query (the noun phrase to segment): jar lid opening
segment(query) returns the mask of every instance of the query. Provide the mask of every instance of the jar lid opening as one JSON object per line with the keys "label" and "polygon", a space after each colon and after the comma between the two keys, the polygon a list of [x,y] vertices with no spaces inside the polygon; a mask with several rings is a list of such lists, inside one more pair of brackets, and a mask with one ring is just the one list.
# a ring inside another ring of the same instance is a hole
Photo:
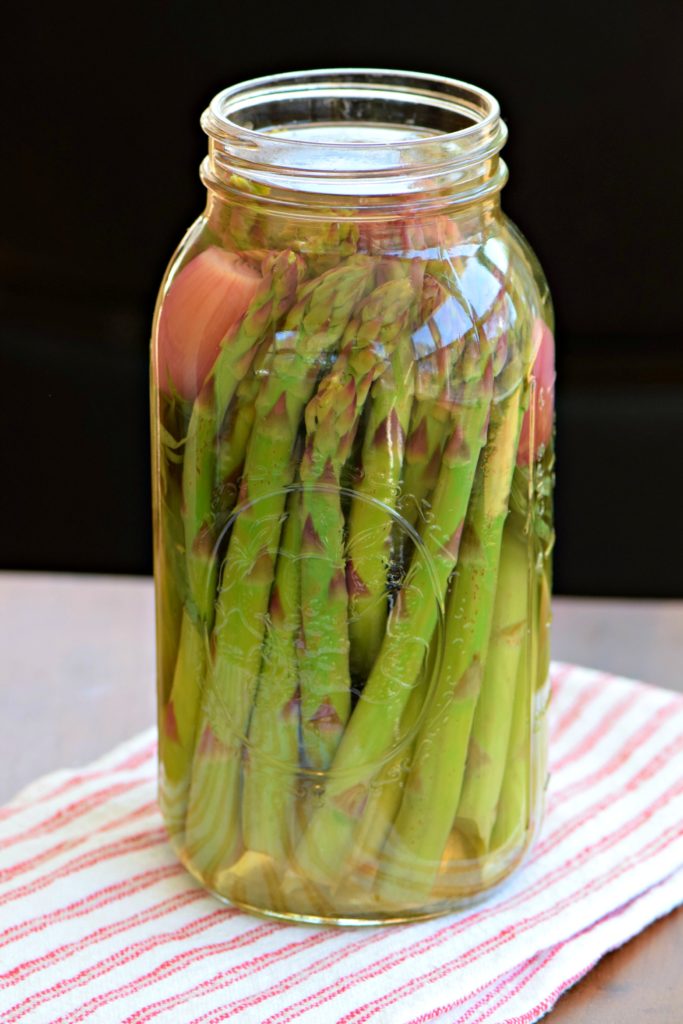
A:
{"label": "jar lid opening", "polygon": [[427,178],[456,172],[462,178],[463,170],[493,159],[505,143],[506,132],[496,99],[483,89],[454,79],[427,74],[388,70],[351,68],[296,72],[255,79],[225,89],[215,97],[202,118],[202,126],[210,138],[213,162],[268,185],[278,183],[300,190],[371,195],[423,190]]}

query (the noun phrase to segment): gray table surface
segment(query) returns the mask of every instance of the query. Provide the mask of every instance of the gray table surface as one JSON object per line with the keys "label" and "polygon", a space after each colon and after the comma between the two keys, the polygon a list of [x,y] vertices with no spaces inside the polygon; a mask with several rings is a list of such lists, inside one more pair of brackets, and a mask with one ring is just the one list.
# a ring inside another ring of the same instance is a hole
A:
{"label": "gray table surface", "polygon": [[[39,775],[57,769],[85,764],[154,722],[154,656],[152,583],[143,578],[17,573],[0,573],[0,736],[3,752],[3,771],[0,777],[0,804]],[[637,601],[570,598],[554,599],[553,658],[614,672],[683,692],[683,601]],[[679,948],[683,933],[683,916],[678,912],[605,960],[558,1005],[551,1015],[554,1024],[580,1024],[587,1020],[624,1024],[649,1019],[663,1024],[683,1020],[681,972],[654,952],[658,941],[665,948]]]}

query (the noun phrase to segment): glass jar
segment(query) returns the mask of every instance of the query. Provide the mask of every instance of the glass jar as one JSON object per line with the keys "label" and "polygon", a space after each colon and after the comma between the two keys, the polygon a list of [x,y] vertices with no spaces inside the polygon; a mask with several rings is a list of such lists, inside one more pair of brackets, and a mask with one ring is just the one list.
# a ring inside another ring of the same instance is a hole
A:
{"label": "glass jar", "polygon": [[526,241],[500,210],[499,194],[508,173],[498,154],[507,136],[495,99],[480,89],[451,79],[389,71],[332,70],[283,75],[247,82],[218,94],[201,120],[211,143],[200,173],[209,193],[206,209],[184,238],[164,278],[155,316],[152,351],[155,566],[157,610],[160,803],[173,845],[187,868],[214,894],[246,909],[287,919],[356,924],[414,920],[452,910],[499,882],[521,862],[539,824],[546,769],[554,359],[552,308],[544,276]]}

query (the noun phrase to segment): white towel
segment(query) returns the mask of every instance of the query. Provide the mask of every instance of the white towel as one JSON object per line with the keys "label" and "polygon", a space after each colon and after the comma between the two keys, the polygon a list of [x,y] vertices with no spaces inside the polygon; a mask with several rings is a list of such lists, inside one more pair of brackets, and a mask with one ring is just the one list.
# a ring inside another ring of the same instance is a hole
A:
{"label": "white towel", "polygon": [[344,930],[267,922],[220,905],[187,875],[168,846],[156,803],[155,734],[149,730],[83,770],[55,773],[32,784],[0,812],[0,1020],[5,1024],[17,1021],[204,1024],[233,1019],[247,1023],[419,1024],[429,1021],[505,1024],[536,1021],[601,957],[683,901],[683,696],[574,666],[554,665],[551,713],[551,780],[544,828],[527,862],[507,883],[473,908],[431,921],[395,927]]}

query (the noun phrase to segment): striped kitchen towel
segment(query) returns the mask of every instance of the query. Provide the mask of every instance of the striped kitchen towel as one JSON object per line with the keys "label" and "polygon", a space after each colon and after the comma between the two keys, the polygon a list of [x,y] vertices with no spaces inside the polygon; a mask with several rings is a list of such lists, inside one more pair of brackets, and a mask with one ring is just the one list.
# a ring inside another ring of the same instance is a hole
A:
{"label": "striped kitchen towel", "polygon": [[431,921],[402,926],[353,930],[287,925],[260,920],[212,900],[183,870],[168,847],[155,800],[155,743],[152,731],[141,735],[84,770],[57,773],[36,782],[0,812],[0,1021],[74,1024],[81,1021],[204,1024],[228,1020],[277,1024],[314,1022],[415,1024],[436,1021],[500,1024],[535,1021],[607,951],[617,946],[683,901],[683,696],[587,669],[555,664],[551,727],[551,777],[545,826],[527,863],[510,881],[473,908]]}

